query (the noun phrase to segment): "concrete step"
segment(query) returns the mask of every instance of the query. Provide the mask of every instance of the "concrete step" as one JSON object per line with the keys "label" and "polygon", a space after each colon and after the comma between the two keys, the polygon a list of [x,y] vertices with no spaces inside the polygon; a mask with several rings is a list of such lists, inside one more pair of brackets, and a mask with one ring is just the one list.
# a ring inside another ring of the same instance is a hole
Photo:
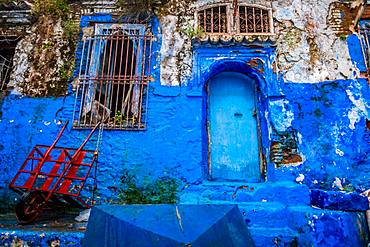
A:
{"label": "concrete step", "polygon": [[238,206],[242,215],[245,220],[246,224],[251,227],[262,227],[273,228],[280,227],[282,228],[287,226],[289,222],[289,215],[290,211],[289,211],[287,206],[280,203],[269,202],[258,202],[254,203],[242,203],[238,204]]}
{"label": "concrete step", "polygon": [[180,203],[212,203],[215,201],[224,201],[233,202],[237,204],[244,202],[276,202],[291,206],[306,206],[310,205],[310,201],[309,190],[307,186],[290,182],[277,182],[255,183],[216,182],[211,182],[207,181],[200,184],[191,186],[184,191],[180,198]]}
{"label": "concrete step", "polygon": [[253,239],[256,247],[264,247],[291,246],[299,246],[298,243],[298,233],[288,228],[274,228],[258,227],[260,228],[254,227],[250,227],[249,229]]}

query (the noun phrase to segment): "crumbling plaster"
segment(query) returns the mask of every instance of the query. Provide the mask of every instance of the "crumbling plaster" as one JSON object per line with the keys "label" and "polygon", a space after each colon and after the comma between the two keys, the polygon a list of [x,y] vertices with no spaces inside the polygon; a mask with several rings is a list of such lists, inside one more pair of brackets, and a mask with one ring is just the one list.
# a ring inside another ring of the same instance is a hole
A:
{"label": "crumbling plaster", "polygon": [[62,67],[65,62],[66,58],[71,51],[67,41],[63,40],[63,30],[61,20],[45,17],[41,17],[28,31],[24,38],[17,44],[15,55],[13,61],[14,65],[8,86],[13,88],[13,93],[35,96],[39,97],[48,95],[55,96],[66,94],[67,90],[67,84],[61,82],[60,73]]}
{"label": "crumbling plaster", "polygon": [[[275,34],[273,38],[276,42],[276,55],[278,69],[286,82],[307,83],[315,83],[325,81],[356,78],[359,74],[357,67],[351,61],[345,34],[339,35],[334,24],[328,20],[333,19],[333,3],[339,2],[332,0],[317,1],[307,0],[278,0],[276,1],[238,1],[242,3],[258,4],[272,8],[275,28]],[[201,0],[193,3],[192,7],[187,9],[182,17],[166,16],[161,18],[162,30],[161,71],[161,85],[173,85],[186,84],[190,74],[192,51],[191,37],[187,37],[185,30],[191,28],[195,31],[194,18],[196,10],[204,5],[225,2],[217,0]],[[356,3],[351,5],[356,7]]]}
{"label": "crumbling plaster", "polygon": [[280,70],[284,75],[286,81],[293,82],[307,82],[311,83],[323,81],[355,78],[359,73],[357,69],[353,64],[351,60],[345,36],[340,38],[337,32],[333,30],[327,20],[330,15],[330,5],[338,1],[328,0],[320,1],[298,0],[291,0],[289,1],[273,1],[273,7],[277,39],[277,56],[278,66]]}

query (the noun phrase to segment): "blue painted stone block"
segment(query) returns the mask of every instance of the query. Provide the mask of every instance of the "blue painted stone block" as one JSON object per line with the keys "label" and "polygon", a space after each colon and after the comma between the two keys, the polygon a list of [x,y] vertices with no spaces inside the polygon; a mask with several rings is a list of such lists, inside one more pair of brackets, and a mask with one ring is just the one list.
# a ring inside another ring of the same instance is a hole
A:
{"label": "blue painted stone block", "polygon": [[349,193],[333,191],[311,190],[310,196],[311,198],[311,204],[320,208],[327,209],[337,210],[350,211],[365,211],[369,209],[369,203],[368,198],[357,193]]}
{"label": "blue painted stone block", "polygon": [[221,246],[238,246],[243,247],[250,246],[254,246],[251,236],[237,206],[232,205],[137,205],[113,206],[99,206],[92,209],[83,245],[91,247],[96,246],[133,246],[137,247],[144,246]]}

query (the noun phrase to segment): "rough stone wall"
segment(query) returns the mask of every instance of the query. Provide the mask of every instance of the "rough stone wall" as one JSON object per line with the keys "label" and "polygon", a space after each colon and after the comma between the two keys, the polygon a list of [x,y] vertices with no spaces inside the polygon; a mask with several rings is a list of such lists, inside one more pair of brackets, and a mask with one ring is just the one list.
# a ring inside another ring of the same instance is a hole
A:
{"label": "rough stone wall", "polygon": [[[277,68],[287,82],[316,82],[340,79],[354,79],[360,74],[357,68],[351,61],[346,41],[346,36],[349,32],[352,23],[348,23],[348,16],[352,17],[358,8],[358,4],[347,5],[334,0],[317,1],[301,0],[295,0],[283,1],[277,0],[272,2],[266,1],[239,1],[240,3],[244,2],[272,7],[275,26],[276,51]],[[194,23],[194,16],[197,8],[204,5],[220,2],[216,0],[203,1],[180,1],[172,0],[162,8],[158,14],[161,25],[161,48],[160,55],[161,85],[174,85],[187,84],[192,74],[192,36],[196,30]],[[32,31],[19,46],[22,54],[15,59],[17,65],[13,78],[14,84],[18,86],[26,81],[23,71],[31,69],[24,60],[19,58],[30,57],[32,50],[28,47],[36,42]],[[347,15],[343,20],[338,20],[338,12]],[[58,83],[47,77],[53,87]],[[53,29],[57,33],[61,31],[55,29],[58,25]],[[36,85],[30,84],[30,89]],[[28,82],[33,80],[32,78],[28,78]],[[345,29],[339,27],[343,24]],[[51,75],[56,71],[50,71]],[[37,29],[37,24],[33,29]],[[56,47],[57,54],[59,49]]]}
{"label": "rough stone wall", "polygon": [[176,86],[182,84],[186,84],[192,73],[192,50],[191,37],[186,32],[186,30],[192,29],[194,25],[194,7],[190,4],[194,1],[189,0],[183,1],[172,0],[161,10],[159,19],[161,23],[162,42],[160,54],[161,84],[164,85],[171,85]]}
{"label": "rough stone wall", "polygon": [[[338,2],[333,0],[318,1],[300,0],[291,0],[289,1],[274,1],[273,6],[276,30],[276,35],[278,36],[277,47],[277,60],[279,69],[287,81],[292,82],[316,82],[340,79],[347,79],[356,78],[359,74],[358,70],[352,63],[347,46],[345,32],[339,37],[336,26],[329,21],[333,13],[333,3]],[[343,14],[349,15],[349,12]]]}
{"label": "rough stone wall", "polygon": [[[354,19],[358,9],[359,1],[349,4],[342,3],[334,0],[316,1],[305,0],[271,1],[239,1],[253,4],[257,4],[272,7],[275,26],[277,63],[278,70],[287,82],[310,83],[340,79],[352,79],[359,76],[359,72],[356,66],[351,61],[345,37],[350,33],[353,23],[348,21]],[[216,3],[221,1],[209,0],[196,1],[185,11],[186,15],[176,16],[166,16],[161,19],[162,27],[161,74],[162,72],[161,83],[165,85],[178,85],[182,81],[185,85],[190,73],[191,59],[191,40],[183,34],[185,29],[194,28],[194,13],[199,6]],[[339,15],[345,15],[342,20]]]}
{"label": "rough stone wall", "polygon": [[67,82],[62,80],[60,73],[63,66],[64,66],[65,60],[69,58],[68,54],[71,53],[71,48],[63,38],[63,30],[60,19],[55,19],[47,17],[41,17],[37,23],[33,25],[28,35],[23,38],[18,44],[14,58],[14,68],[10,80],[9,86],[14,88],[17,93],[39,97],[42,96],[55,96],[67,94]]}

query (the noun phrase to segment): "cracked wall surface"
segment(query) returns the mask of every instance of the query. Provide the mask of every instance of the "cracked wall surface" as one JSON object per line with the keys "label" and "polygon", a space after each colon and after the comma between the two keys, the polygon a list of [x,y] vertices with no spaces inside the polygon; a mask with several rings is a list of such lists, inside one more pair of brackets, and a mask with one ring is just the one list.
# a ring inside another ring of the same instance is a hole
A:
{"label": "cracked wall surface", "polygon": [[[352,22],[346,24],[348,17],[352,21],[358,7],[357,1],[351,5],[347,5],[334,0],[315,1],[305,0],[295,0],[281,1],[238,1],[244,3],[256,4],[272,8],[275,28],[277,64],[279,72],[283,75],[286,82],[309,83],[341,79],[352,79],[360,76],[357,68],[352,62],[348,49],[346,38],[350,31]],[[162,32],[161,71],[163,75],[161,83],[167,85],[177,85],[182,81],[186,83],[186,75],[190,74],[181,65],[186,62],[191,55],[191,41],[185,37],[182,31],[190,27],[194,27],[194,18],[191,18],[199,7],[208,4],[221,3],[225,1],[204,0],[200,1],[194,1],[192,7],[186,13],[187,18],[179,18],[175,21],[173,17],[163,18],[167,22],[171,18],[171,24],[162,26]],[[173,37],[177,37],[171,46],[169,42]],[[168,66],[169,61],[180,66]],[[339,18],[338,11],[340,16],[344,15],[343,19]],[[180,54],[186,59],[181,59]]]}

